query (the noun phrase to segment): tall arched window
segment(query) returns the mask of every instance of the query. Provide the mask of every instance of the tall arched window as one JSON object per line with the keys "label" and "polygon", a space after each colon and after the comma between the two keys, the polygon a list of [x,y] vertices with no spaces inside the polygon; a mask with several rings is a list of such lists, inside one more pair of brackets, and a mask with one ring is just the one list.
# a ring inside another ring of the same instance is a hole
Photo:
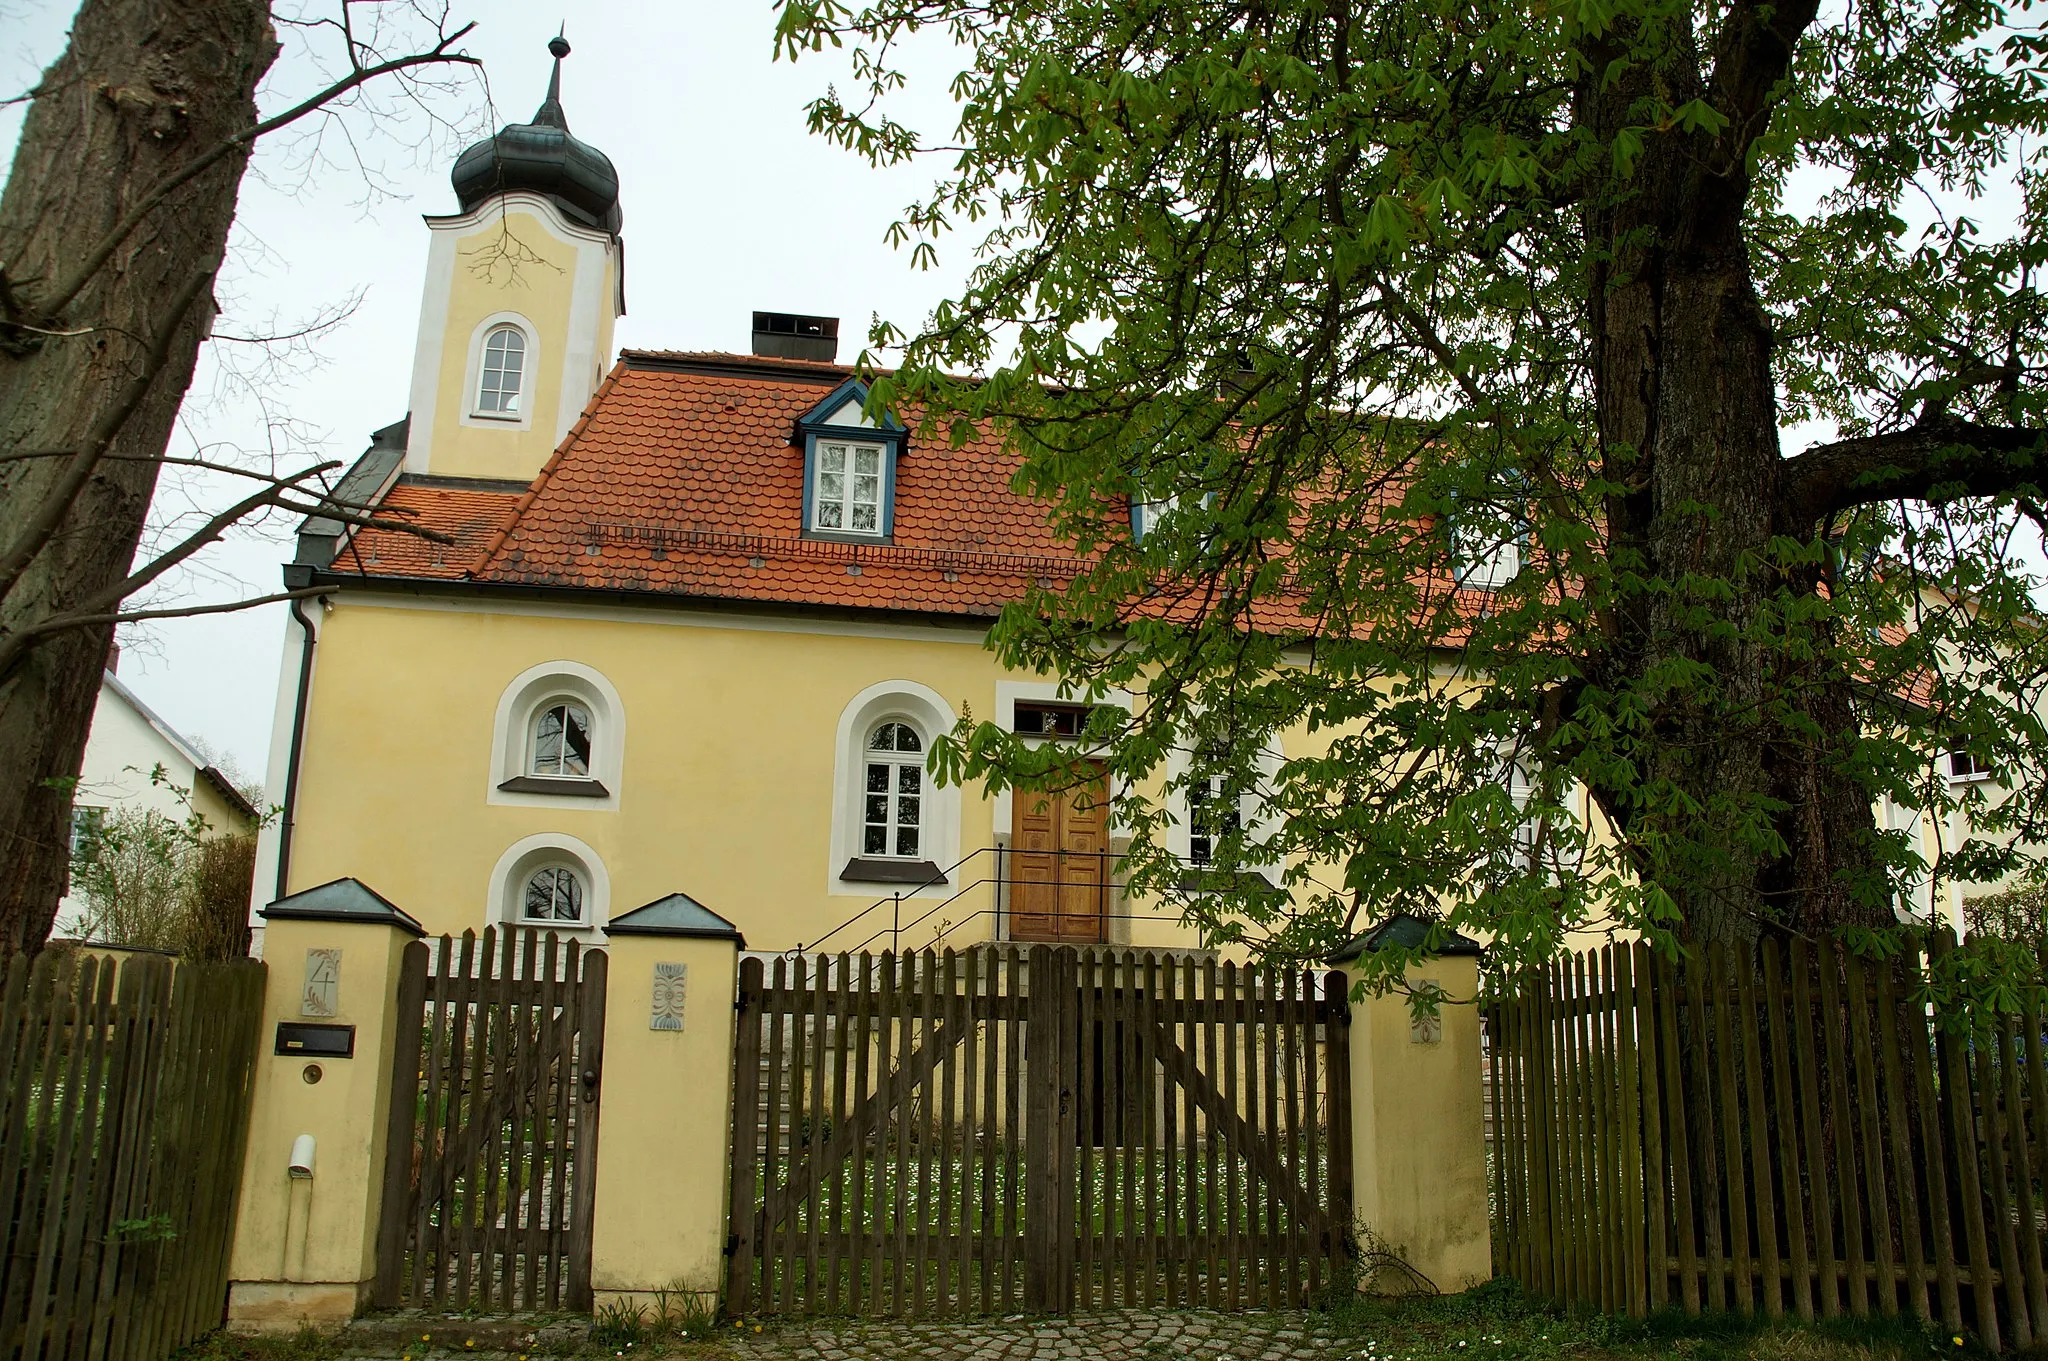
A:
{"label": "tall arched window", "polygon": [[908,723],[892,720],[875,727],[867,742],[864,785],[862,855],[907,858],[920,858],[924,769],[921,737]]}
{"label": "tall arched window", "polygon": [[526,920],[581,923],[584,918],[585,887],[578,872],[568,865],[550,864],[537,869],[527,879],[523,892],[522,915]]}
{"label": "tall arched window", "polygon": [[519,414],[526,344],[525,335],[514,325],[502,325],[493,329],[486,337],[483,349],[476,405],[477,412],[510,416]]}
{"label": "tall arched window", "polygon": [[590,713],[583,704],[567,699],[549,700],[535,715],[530,734],[528,775],[563,778],[587,778],[591,777],[592,726]]}

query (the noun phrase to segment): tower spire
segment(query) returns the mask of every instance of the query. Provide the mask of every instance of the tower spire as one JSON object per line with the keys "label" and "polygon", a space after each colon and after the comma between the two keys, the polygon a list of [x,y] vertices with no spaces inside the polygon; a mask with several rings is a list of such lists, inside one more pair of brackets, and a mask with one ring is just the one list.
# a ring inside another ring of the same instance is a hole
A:
{"label": "tower spire", "polygon": [[573,50],[560,31],[547,45],[554,59],[546,97],[531,121],[533,125],[551,126],[567,132],[569,127],[560,100],[561,62]]}

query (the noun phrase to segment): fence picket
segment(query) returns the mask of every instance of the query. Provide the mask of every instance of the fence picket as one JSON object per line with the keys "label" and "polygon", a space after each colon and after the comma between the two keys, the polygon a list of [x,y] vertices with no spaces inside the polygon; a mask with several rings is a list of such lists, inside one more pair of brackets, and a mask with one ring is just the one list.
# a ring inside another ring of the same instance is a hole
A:
{"label": "fence picket", "polygon": [[1786,1031],[1797,1023],[1788,1010],[1779,942],[1767,939],[1761,943],[1767,1033],[1774,1089],[1776,1122],[1770,1143],[1776,1147],[1779,1179],[1778,1203],[1784,1213],[1791,1266],[1793,1309],[1802,1320],[1814,1319],[1812,1260],[1808,1247],[1797,1117],[1794,1095],[1793,1046]]}

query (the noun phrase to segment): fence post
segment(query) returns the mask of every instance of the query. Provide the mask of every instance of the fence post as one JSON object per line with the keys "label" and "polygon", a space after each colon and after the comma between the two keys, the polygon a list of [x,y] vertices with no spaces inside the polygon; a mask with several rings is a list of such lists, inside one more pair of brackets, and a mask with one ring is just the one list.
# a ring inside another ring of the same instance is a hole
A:
{"label": "fence post", "polygon": [[604,1040],[604,1125],[596,1163],[591,1283],[597,1306],[619,1301],[650,1302],[654,1291],[680,1287],[715,1301],[725,1280],[733,1103],[738,953],[746,944],[733,924],[679,892],[615,919],[607,927],[609,963]]}
{"label": "fence post", "polygon": [[[397,996],[404,950],[425,932],[410,916],[355,879],[341,879],[276,901],[264,910],[267,973],[246,1158],[230,1270],[229,1321],[239,1331],[291,1331],[304,1324],[340,1324],[366,1305],[377,1264],[377,1240],[384,1194],[394,1048],[399,1033]],[[304,1135],[313,1139],[311,1168],[293,1169],[294,1145]]]}
{"label": "fence post", "polygon": [[[1455,1001],[1441,1006],[1434,1020],[1414,1016],[1405,991],[1352,1002],[1350,1049],[1354,1226],[1445,1292],[1459,1291],[1490,1278],[1492,1262],[1484,1123],[1480,1021],[1476,999],[1480,948],[1474,941],[1454,935],[1436,945],[1434,957],[1409,969],[1410,985],[1434,984]],[[1402,913],[1380,924],[1332,957],[1356,983],[1361,955],[1388,948],[1415,948],[1424,945],[1431,923]],[[1400,1291],[1415,1286],[1389,1265],[1360,1286]]]}

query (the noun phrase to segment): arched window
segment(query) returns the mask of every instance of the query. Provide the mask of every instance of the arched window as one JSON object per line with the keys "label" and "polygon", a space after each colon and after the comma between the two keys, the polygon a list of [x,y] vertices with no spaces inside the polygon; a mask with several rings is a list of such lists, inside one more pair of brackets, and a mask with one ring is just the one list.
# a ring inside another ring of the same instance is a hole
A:
{"label": "arched window", "polygon": [[581,923],[584,919],[585,887],[581,877],[573,867],[561,864],[550,864],[537,869],[527,878],[523,892],[522,917],[529,921]]}
{"label": "arched window", "polygon": [[924,771],[921,737],[909,724],[894,720],[882,723],[870,733],[866,751],[863,808],[862,855],[916,859],[920,857]]}
{"label": "arched window", "polygon": [[485,340],[481,361],[476,407],[479,413],[513,416],[519,414],[526,345],[525,336],[517,326],[501,325],[490,331]]}
{"label": "arched window", "polygon": [[583,704],[566,698],[549,700],[537,711],[532,722],[527,775],[543,777],[588,779],[591,775],[592,725],[590,712]]}

